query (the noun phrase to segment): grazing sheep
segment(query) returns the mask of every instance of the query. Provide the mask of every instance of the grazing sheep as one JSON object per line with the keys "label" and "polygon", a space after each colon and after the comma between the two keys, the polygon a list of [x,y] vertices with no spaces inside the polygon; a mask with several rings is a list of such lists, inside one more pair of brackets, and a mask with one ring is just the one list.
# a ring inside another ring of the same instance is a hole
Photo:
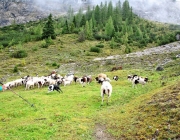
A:
{"label": "grazing sheep", "polygon": [[73,82],[70,80],[64,79],[63,77],[62,82],[64,85],[64,86],[69,85]]}
{"label": "grazing sheep", "polygon": [[128,80],[132,81],[132,86],[135,87],[135,85],[140,84],[144,85],[148,82],[148,78],[147,77],[145,78],[135,75],[130,76],[132,75],[128,75]]}
{"label": "grazing sheep", "polygon": [[70,81],[70,83],[73,82],[74,78],[74,74],[68,74],[64,76],[64,78],[66,81]]}
{"label": "grazing sheep", "polygon": [[118,81],[119,78],[116,74],[113,78],[113,80]]}
{"label": "grazing sheep", "polygon": [[34,81],[32,79],[30,81],[29,79],[26,83],[25,91],[26,90],[28,89],[28,91],[30,87],[31,88],[32,87],[33,89],[35,84]]}
{"label": "grazing sheep", "polygon": [[77,80],[81,85],[82,83],[82,87],[83,87],[87,84],[90,84],[92,82],[92,78],[90,74],[89,76],[83,76],[82,78],[78,78]]}
{"label": "grazing sheep", "polygon": [[[99,76],[94,79],[100,84],[103,84],[101,83],[105,80],[108,80],[107,75],[102,73],[101,73],[97,75]],[[109,80],[110,80],[110,79],[109,78]]]}
{"label": "grazing sheep", "polygon": [[111,70],[111,71],[122,70],[122,66],[118,66],[120,67],[113,67]]}
{"label": "grazing sheep", "polygon": [[76,75],[73,79],[76,85],[76,83],[77,83],[79,78],[78,78]]}
{"label": "grazing sheep", "polygon": [[23,84],[23,80],[25,79],[20,78],[22,79],[18,79],[14,81],[15,83],[16,88],[17,86],[21,86]]}
{"label": "grazing sheep", "polygon": [[4,84],[5,89],[4,87],[5,90],[10,89],[13,87],[15,87],[15,81],[11,81]]}
{"label": "grazing sheep", "polygon": [[101,93],[102,101],[101,105],[103,105],[104,97],[104,96],[106,93],[108,97],[107,104],[108,104],[110,96],[111,96],[112,92],[112,84],[111,86],[110,82],[106,81],[103,81],[101,87],[101,91],[100,89]]}
{"label": "grazing sheep", "polygon": [[100,77],[101,78],[96,77],[95,80],[98,82],[96,83],[102,84],[102,83],[104,80],[104,78]]}
{"label": "grazing sheep", "polygon": [[98,74],[98,78],[105,78],[103,79],[107,78],[107,75],[103,73],[99,73],[101,74]]}

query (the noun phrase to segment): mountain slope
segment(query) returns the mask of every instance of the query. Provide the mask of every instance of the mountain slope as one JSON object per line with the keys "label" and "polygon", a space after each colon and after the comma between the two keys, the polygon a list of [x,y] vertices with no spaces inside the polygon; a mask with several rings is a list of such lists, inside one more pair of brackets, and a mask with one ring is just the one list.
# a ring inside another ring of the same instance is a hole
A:
{"label": "mountain slope", "polygon": [[[19,24],[20,23],[25,23],[31,21],[35,21],[46,17],[51,13],[56,17],[61,15],[67,13],[70,7],[76,12],[80,7],[86,9],[87,5],[92,5],[90,6],[96,5],[101,3],[101,1],[85,0],[67,0],[69,1],[54,0],[50,1],[46,0],[42,1],[43,0],[28,0],[24,1],[19,0],[21,1],[15,2],[2,1],[0,4],[0,13],[1,17],[0,22],[0,26],[6,26],[15,23]],[[130,6],[132,6],[134,13],[141,17],[149,20],[163,22],[163,23],[167,23],[180,24],[180,15],[178,11],[179,11],[180,3],[179,1],[171,1],[167,0],[159,1],[150,0],[146,1],[140,0],[129,0]],[[117,2],[117,0],[112,0],[113,3]]]}

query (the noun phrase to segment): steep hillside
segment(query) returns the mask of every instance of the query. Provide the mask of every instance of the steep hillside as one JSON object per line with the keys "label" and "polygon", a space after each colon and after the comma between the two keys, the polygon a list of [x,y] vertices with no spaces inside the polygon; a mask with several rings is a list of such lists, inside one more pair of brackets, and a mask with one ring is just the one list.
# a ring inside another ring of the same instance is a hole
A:
{"label": "steep hillside", "polygon": [[31,0],[27,0],[9,1],[2,1],[4,0],[0,1],[0,13],[1,17],[0,22],[0,26],[5,26],[9,25],[14,24],[26,23],[32,21],[36,21],[45,18],[51,13],[54,15],[52,16],[60,16],[66,13],[71,6],[73,9],[73,5],[76,3],[76,7],[74,9],[76,9],[80,7],[78,3],[77,5],[76,1],[72,0],[68,0],[68,4],[67,1],[49,1],[45,0],[43,1]]}

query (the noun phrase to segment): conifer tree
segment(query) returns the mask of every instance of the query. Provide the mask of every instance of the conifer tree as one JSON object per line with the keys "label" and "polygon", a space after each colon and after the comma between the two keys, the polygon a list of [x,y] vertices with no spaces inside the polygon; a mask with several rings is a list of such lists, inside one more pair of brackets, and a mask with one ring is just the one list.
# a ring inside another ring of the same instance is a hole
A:
{"label": "conifer tree", "polygon": [[62,33],[65,34],[69,33],[69,28],[68,21],[66,19],[65,24],[63,28]]}
{"label": "conifer tree", "polygon": [[122,11],[122,18],[124,22],[127,18],[128,18],[130,13],[130,9],[128,0],[126,0],[123,2]]}
{"label": "conifer tree", "polygon": [[91,39],[93,35],[92,26],[92,18],[90,21],[86,21],[85,30],[85,34],[87,39]]}
{"label": "conifer tree", "polygon": [[76,18],[74,15],[73,19],[73,23],[75,28],[77,27]]}
{"label": "conifer tree", "polygon": [[53,39],[57,38],[56,37],[54,29],[54,25],[53,24],[54,22],[52,18],[52,14],[51,13],[48,17],[48,20],[45,25],[43,29],[42,38],[42,39],[46,39],[50,37]]}
{"label": "conifer tree", "polygon": [[[83,14],[82,9],[80,8],[77,14],[75,20],[76,18],[76,27],[80,27],[81,26],[81,22]],[[84,24],[85,26],[85,23]]]}
{"label": "conifer tree", "polygon": [[105,28],[105,32],[107,36],[112,37],[114,33],[115,29],[114,28],[112,17],[110,16],[107,23],[106,24]]}
{"label": "conifer tree", "polygon": [[89,5],[88,6],[86,14],[86,20],[90,21],[89,20],[91,19],[92,15],[92,11]]}
{"label": "conifer tree", "polygon": [[104,6],[102,3],[101,6],[101,21],[103,25],[105,25],[107,18],[108,20],[107,15],[107,2],[105,2]]}
{"label": "conifer tree", "polygon": [[90,22],[86,21],[85,30],[85,34],[86,38],[88,38],[89,40],[90,36],[90,32],[89,23]]}
{"label": "conifer tree", "polygon": [[92,19],[90,19],[89,24],[90,36],[90,38],[93,37],[93,24]]}
{"label": "conifer tree", "polygon": [[96,21],[97,24],[100,24],[101,17],[100,16],[100,9],[98,5],[95,7],[94,13],[94,17]]}
{"label": "conifer tree", "polygon": [[85,26],[86,22],[85,15],[83,15],[81,20],[80,24],[81,28],[83,26]]}
{"label": "conifer tree", "polygon": [[113,8],[111,0],[108,4],[107,19],[109,19],[110,16],[113,17]]}

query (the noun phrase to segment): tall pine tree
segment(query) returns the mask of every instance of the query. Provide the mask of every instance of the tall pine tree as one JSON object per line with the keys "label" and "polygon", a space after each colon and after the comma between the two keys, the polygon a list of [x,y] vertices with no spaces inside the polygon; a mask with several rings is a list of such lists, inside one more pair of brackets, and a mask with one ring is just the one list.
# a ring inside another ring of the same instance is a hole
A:
{"label": "tall pine tree", "polygon": [[48,17],[48,20],[45,25],[43,29],[42,38],[42,39],[46,39],[50,37],[53,39],[57,38],[56,37],[54,29],[54,25],[53,24],[54,22],[52,18],[52,14],[51,13]]}
{"label": "tall pine tree", "polygon": [[110,16],[107,23],[106,22],[105,31],[106,35],[110,37],[113,37],[115,29],[114,30],[114,26],[113,21],[111,16]]}

